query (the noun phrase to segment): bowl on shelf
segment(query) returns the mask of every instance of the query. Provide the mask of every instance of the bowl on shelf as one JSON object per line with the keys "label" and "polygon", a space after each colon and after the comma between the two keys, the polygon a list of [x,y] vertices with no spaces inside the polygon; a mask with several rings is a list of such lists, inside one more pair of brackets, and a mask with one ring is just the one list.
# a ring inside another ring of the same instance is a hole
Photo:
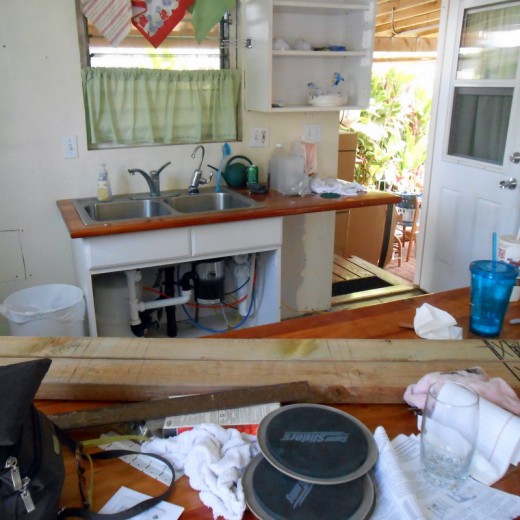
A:
{"label": "bowl on shelf", "polygon": [[337,93],[333,94],[322,94],[315,96],[308,96],[308,103],[313,106],[320,107],[327,107],[342,106],[347,104],[348,98],[348,94]]}

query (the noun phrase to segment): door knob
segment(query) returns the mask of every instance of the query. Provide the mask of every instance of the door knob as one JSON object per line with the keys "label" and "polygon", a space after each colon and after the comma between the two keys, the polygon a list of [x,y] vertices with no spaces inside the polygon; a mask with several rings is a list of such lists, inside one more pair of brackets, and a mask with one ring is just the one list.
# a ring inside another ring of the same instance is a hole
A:
{"label": "door knob", "polygon": [[507,189],[505,188],[512,190],[516,189],[517,185],[517,180],[514,178],[510,178],[507,180],[503,180],[499,182],[499,187],[502,189]]}
{"label": "door knob", "polygon": [[509,158],[512,163],[516,164],[520,163],[520,152],[515,152],[511,154]]}

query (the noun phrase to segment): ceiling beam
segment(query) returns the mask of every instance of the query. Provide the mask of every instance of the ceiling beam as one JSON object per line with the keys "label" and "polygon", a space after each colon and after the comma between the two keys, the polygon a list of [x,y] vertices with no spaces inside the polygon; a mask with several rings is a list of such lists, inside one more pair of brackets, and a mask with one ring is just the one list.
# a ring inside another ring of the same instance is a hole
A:
{"label": "ceiling beam", "polygon": [[374,43],[374,52],[436,52],[437,48],[437,38],[426,38],[404,37],[376,37]]}

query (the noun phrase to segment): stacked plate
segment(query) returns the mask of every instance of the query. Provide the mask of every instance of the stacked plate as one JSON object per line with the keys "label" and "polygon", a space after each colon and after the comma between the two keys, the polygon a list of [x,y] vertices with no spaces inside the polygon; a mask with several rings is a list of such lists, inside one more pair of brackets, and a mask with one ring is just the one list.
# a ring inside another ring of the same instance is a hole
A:
{"label": "stacked plate", "polygon": [[372,511],[375,501],[374,485],[369,473],[378,458],[377,446],[370,431],[358,420],[349,414],[327,406],[311,404],[297,404],[279,408],[265,417],[259,425],[258,440],[261,452],[246,469],[243,478],[243,483],[247,505],[255,516],[263,520],[314,520],[318,518],[349,520],[362,520],[368,518]]}

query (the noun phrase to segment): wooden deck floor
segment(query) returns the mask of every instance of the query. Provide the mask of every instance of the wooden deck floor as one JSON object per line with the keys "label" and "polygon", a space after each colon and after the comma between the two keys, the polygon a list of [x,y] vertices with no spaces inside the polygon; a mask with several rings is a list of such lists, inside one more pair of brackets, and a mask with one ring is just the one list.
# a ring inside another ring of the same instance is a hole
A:
{"label": "wooden deck floor", "polygon": [[374,265],[358,257],[353,256],[347,259],[334,255],[333,267],[332,304],[334,310],[364,306],[408,297],[423,294],[412,282],[389,271],[381,269]]}

